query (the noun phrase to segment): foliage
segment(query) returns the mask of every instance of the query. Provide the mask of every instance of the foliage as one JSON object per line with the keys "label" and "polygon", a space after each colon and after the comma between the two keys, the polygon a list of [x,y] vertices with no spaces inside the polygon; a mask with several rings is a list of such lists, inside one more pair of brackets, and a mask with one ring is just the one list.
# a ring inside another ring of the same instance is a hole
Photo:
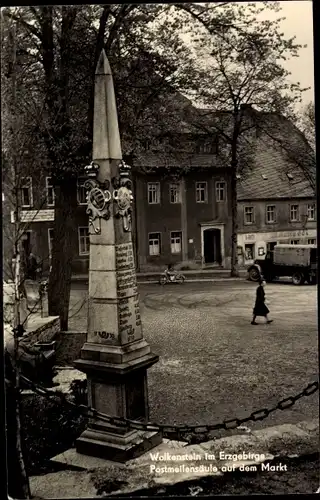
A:
{"label": "foliage", "polygon": [[26,467],[29,474],[38,474],[47,470],[49,459],[73,446],[75,440],[85,428],[86,424],[85,418],[81,416],[77,410],[67,404],[64,395],[60,392],[57,396],[49,400],[35,394],[31,397],[24,398],[22,402],[22,429],[24,440]]}
{"label": "foliage", "polygon": [[298,116],[298,122],[297,124],[299,128],[305,136],[310,146],[312,147],[313,151],[315,151],[315,108],[313,102],[309,102],[302,110]]}
{"label": "foliage", "polygon": [[78,405],[83,404],[87,406],[88,402],[87,393],[87,381],[86,379],[82,380],[75,380],[70,384],[70,394],[73,399],[74,404]]}

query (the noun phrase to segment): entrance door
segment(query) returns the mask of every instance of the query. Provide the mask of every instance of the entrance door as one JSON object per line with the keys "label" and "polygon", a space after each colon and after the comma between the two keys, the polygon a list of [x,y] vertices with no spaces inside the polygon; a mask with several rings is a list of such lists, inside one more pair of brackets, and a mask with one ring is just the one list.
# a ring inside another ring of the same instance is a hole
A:
{"label": "entrance door", "polygon": [[26,256],[28,257],[31,251],[31,231],[26,231],[23,235],[22,240],[22,244],[23,250]]}
{"label": "entrance door", "polygon": [[205,263],[218,263],[220,266],[222,261],[221,254],[221,233],[219,229],[207,229],[203,231],[204,247],[204,259]]}

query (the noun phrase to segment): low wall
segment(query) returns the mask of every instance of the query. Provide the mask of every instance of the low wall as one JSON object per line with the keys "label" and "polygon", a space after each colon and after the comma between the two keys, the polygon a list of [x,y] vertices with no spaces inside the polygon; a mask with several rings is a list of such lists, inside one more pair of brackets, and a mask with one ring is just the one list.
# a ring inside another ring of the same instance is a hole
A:
{"label": "low wall", "polygon": [[74,361],[80,358],[80,352],[83,345],[86,341],[87,333],[85,332],[76,332],[69,331],[65,332],[59,332],[55,339],[57,343],[56,344],[56,366],[72,366]]}
{"label": "low wall", "polygon": [[30,340],[30,344],[33,344],[38,341],[43,342],[49,342],[56,339],[56,337],[60,330],[60,321],[58,316],[51,316],[42,318],[40,314],[35,314],[30,316],[28,323],[27,330],[24,336],[24,339]]}

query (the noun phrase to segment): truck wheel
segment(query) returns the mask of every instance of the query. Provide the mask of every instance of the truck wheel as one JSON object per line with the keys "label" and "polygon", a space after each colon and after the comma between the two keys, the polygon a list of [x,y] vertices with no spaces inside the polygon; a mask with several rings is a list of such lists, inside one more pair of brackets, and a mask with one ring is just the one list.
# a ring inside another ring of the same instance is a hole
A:
{"label": "truck wheel", "polygon": [[249,279],[252,281],[256,282],[260,279],[260,275],[259,270],[255,267],[254,267],[249,270]]}
{"label": "truck wheel", "polygon": [[301,285],[303,284],[305,279],[302,273],[300,272],[295,272],[292,277],[292,281],[294,285]]}

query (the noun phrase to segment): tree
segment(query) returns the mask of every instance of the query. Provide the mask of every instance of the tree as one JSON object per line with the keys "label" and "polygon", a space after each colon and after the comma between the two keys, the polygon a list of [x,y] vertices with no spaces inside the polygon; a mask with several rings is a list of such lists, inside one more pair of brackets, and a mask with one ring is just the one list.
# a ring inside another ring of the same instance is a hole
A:
{"label": "tree", "polygon": [[[150,43],[145,37],[160,9],[159,5],[149,10],[142,6],[126,6],[105,6],[102,10],[94,6],[78,7],[44,7],[9,10],[6,14],[18,23],[23,31],[31,49],[22,41],[22,47],[32,61],[27,59],[24,68],[28,76],[37,110],[43,113],[34,113],[35,125],[33,129],[40,143],[45,149],[46,166],[54,180],[56,195],[54,240],[52,254],[52,270],[50,274],[49,289],[50,314],[58,314],[61,319],[61,329],[67,329],[72,255],[70,242],[76,235],[73,222],[76,203],[76,177],[90,159],[91,146],[93,82],[96,58],[101,46],[105,46],[115,73],[116,87],[118,91],[118,102],[126,102],[126,106],[119,106],[121,131],[124,138],[124,151],[133,149],[137,140],[135,132],[137,123],[147,106],[151,106],[152,98],[165,87],[166,79],[177,71],[177,64],[173,65],[171,60],[178,46],[173,42],[171,52],[160,57],[153,48],[147,50],[148,42],[151,47],[157,45],[154,34]],[[145,68],[138,64],[142,55],[151,76],[143,92],[141,88],[142,73],[146,74]],[[99,11],[99,30],[94,29]],[[135,115],[133,111],[139,103],[139,112]],[[77,50],[80,39],[82,51]],[[189,52],[180,50],[180,54]],[[121,98],[124,92],[126,99]]]}
{"label": "tree", "polygon": [[9,52],[9,56],[10,70],[9,77],[11,85],[11,93],[7,105],[8,118],[10,122],[10,133],[8,138],[8,144],[11,150],[11,167],[12,175],[15,179],[16,188],[14,192],[15,212],[16,217],[15,221],[14,236],[15,265],[14,276],[14,309],[12,329],[13,335],[13,356],[11,356],[10,364],[12,368],[10,380],[6,380],[7,449],[8,479],[8,493],[13,496],[26,499],[30,499],[30,488],[28,478],[26,472],[22,448],[21,436],[20,393],[20,373],[19,366],[17,362],[18,356],[18,336],[22,321],[21,312],[21,282],[23,278],[21,275],[21,246],[19,222],[20,200],[20,193],[18,187],[17,172],[18,168],[17,155],[18,147],[17,126],[16,105],[17,101],[16,88],[16,30],[14,26],[9,26],[8,33],[10,43]]}
{"label": "tree", "polygon": [[303,109],[298,118],[298,128],[302,131],[311,147],[315,152],[315,110],[313,102],[309,102]]}
{"label": "tree", "polygon": [[[231,173],[232,209],[231,276],[238,276],[237,235],[237,177],[245,172],[244,167],[250,167],[250,160],[253,156],[253,151],[257,146],[256,133],[259,128],[261,141],[265,130],[270,125],[269,118],[272,113],[290,118],[294,117],[295,104],[301,100],[303,90],[298,83],[291,85],[288,81],[289,72],[282,67],[281,62],[289,56],[297,56],[301,45],[294,43],[294,38],[286,39],[280,31],[280,19],[273,21],[260,21],[259,16],[270,9],[277,10],[277,5],[271,2],[258,7],[254,3],[249,6],[238,4],[232,7],[232,13],[238,20],[237,28],[221,29],[218,35],[214,33],[205,24],[203,33],[197,34],[197,51],[199,59],[205,60],[206,68],[206,76],[202,83],[200,96],[203,106],[207,107],[207,113],[203,110],[193,117],[193,123],[208,133],[219,133],[223,144],[222,151],[225,158],[229,158]],[[224,109],[224,113],[216,112]],[[226,7],[230,12],[231,7]]]}

